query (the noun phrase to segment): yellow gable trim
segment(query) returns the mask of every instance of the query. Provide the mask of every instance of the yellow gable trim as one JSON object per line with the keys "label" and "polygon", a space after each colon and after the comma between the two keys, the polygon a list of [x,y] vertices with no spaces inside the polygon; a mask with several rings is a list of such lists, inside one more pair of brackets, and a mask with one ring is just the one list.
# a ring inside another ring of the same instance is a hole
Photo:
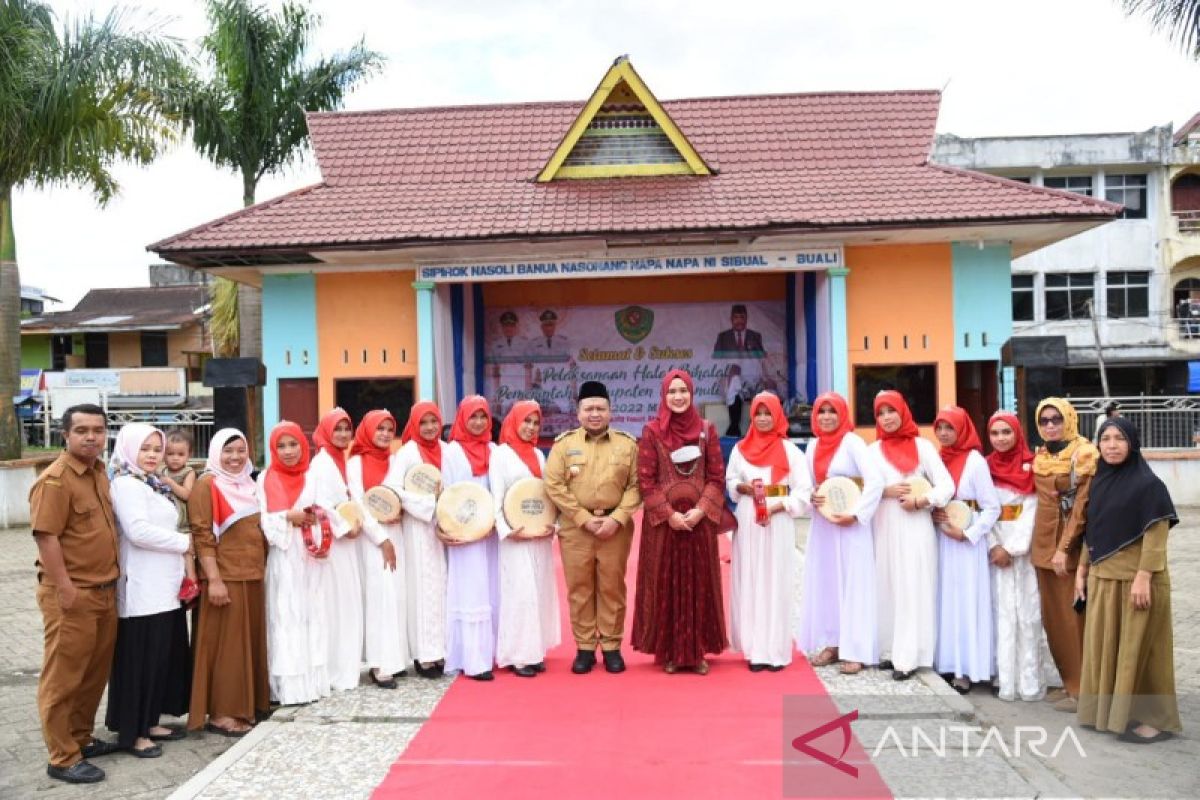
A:
{"label": "yellow gable trim", "polygon": [[[614,62],[537,178],[537,182],[547,182],[556,178],[609,177],[635,175],[688,174],[708,175],[712,172],[681,131],[674,123],[642,80],[626,57],[622,56]],[[631,90],[659,126],[686,163],[686,167],[679,165],[619,165],[596,167],[562,167],[564,162],[608,98],[622,82]]]}

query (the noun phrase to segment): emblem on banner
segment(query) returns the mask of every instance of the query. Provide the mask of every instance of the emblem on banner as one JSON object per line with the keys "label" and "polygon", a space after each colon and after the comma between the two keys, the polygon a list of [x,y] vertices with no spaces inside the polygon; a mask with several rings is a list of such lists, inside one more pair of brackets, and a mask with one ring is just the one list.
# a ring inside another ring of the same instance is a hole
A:
{"label": "emblem on banner", "polygon": [[629,306],[615,312],[615,320],[617,331],[628,342],[635,344],[646,338],[652,330],[654,318],[654,312],[650,309],[639,306]]}

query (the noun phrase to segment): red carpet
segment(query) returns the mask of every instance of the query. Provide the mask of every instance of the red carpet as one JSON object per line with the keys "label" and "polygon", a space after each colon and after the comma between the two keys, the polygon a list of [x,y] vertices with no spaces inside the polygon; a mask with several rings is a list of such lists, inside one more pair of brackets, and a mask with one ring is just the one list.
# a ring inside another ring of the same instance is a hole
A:
{"label": "red carpet", "polygon": [[[646,656],[623,648],[629,670],[616,676],[604,672],[601,661],[589,675],[577,676],[569,671],[576,649],[570,635],[560,566],[559,596],[563,603],[563,644],[547,657],[547,673],[528,680],[500,670],[491,684],[458,678],[375,792],[374,798],[586,798],[759,798],[784,796],[783,743],[839,715],[808,663],[801,656],[782,672],[750,673],[740,655],[728,653],[711,660],[710,675],[665,674]],[[855,781],[818,760],[791,751],[788,759],[803,762],[789,769],[789,796],[892,797],[856,741],[845,758],[862,769]],[[784,731],[783,696],[804,695],[804,721],[790,718]],[[840,732],[813,741],[813,746],[837,756],[841,749]],[[628,572],[630,616],[633,609],[637,540]],[[722,563],[728,607],[728,563]],[[724,557],[728,557],[728,540],[721,536]]]}

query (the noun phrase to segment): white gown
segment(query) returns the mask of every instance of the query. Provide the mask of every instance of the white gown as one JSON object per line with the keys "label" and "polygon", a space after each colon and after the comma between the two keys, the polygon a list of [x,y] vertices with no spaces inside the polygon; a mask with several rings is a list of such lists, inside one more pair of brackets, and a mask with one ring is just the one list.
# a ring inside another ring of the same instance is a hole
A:
{"label": "white gown", "polygon": [[447,571],[445,547],[436,535],[433,519],[436,506],[436,496],[407,492],[403,487],[404,477],[410,468],[423,462],[417,443],[409,441],[394,455],[384,483],[400,494],[404,511],[401,519],[407,596],[407,629],[410,650],[414,659],[427,665],[444,659],[446,648],[446,591]]}
{"label": "white gown", "polygon": [[[268,512],[264,485],[265,471],[258,478],[261,526],[269,546],[265,574],[268,664],[271,696],[282,705],[309,703],[331,694],[331,681],[328,668],[330,621],[328,611],[332,586],[332,569],[328,557],[319,560],[307,552],[301,529],[287,522],[286,511]],[[291,509],[298,510],[317,505],[312,477],[309,472],[302,491]],[[335,536],[347,533],[350,526],[335,510],[321,506],[328,516],[331,529]],[[319,546],[322,541],[322,527],[318,524],[312,528],[313,543]]]}
{"label": "white gown", "polygon": [[741,652],[749,663],[785,666],[792,661],[794,635],[793,616],[800,565],[796,545],[795,520],[810,509],[812,480],[807,461],[801,451],[792,443],[784,442],[790,471],[783,480],[789,488],[789,495],[768,499],[768,503],[783,500],[784,512],[771,515],[766,526],[756,524],[753,497],[737,494],[737,485],[759,479],[771,485],[771,468],[752,465],[742,456],[739,445],[732,450],[726,470],[726,486],[730,496],[738,498],[735,512],[738,526],[732,537],[730,649]]}
{"label": "white gown", "polygon": [[[855,433],[849,432],[843,438],[828,467],[826,478],[838,476],[862,479],[862,493],[853,515],[858,523],[844,527],[829,522],[818,512],[813,512],[806,553],[804,578],[797,643],[802,651],[815,653],[826,647],[837,647],[842,661],[872,664],[878,663],[876,569],[872,522],[882,496],[883,477],[865,442]],[[809,447],[807,462],[811,469],[815,460],[815,443]]]}
{"label": "white gown", "polygon": [[[498,540],[494,530],[483,539],[467,544],[447,547],[448,566],[447,585],[447,629],[445,673],[461,671],[468,675],[476,675],[491,670],[494,662],[498,617]],[[443,449],[443,484],[446,488],[463,481],[470,481],[490,489],[488,474],[473,476],[468,458],[458,442],[450,442]],[[494,456],[495,445],[489,444]]]}
{"label": "white gown", "polygon": [[[533,475],[511,446],[501,445],[494,450],[490,459],[489,480],[496,503],[496,527],[499,538],[499,607],[496,658],[497,666],[526,666],[543,662],[547,652],[561,643],[561,630],[553,551],[553,536],[532,540],[509,539],[512,529],[504,518],[502,505],[509,486]],[[538,461],[544,468],[545,456],[536,450]]]}
{"label": "white gown", "polygon": [[[344,536],[349,528],[337,534],[328,558],[330,577],[329,628],[329,652],[328,667],[332,690],[339,691],[353,689],[359,685],[363,650],[363,595],[357,541]],[[311,460],[308,475],[315,492],[315,502],[325,508],[334,508],[350,499],[348,488],[332,458],[321,449]]]}
{"label": "white gown", "polygon": [[939,578],[938,610],[939,622],[935,667],[939,673],[966,678],[975,683],[991,680],[995,664],[993,619],[987,534],[995,524],[1000,512],[1000,503],[985,459],[978,451],[970,451],[958,483],[955,498],[962,500],[974,500],[979,507],[965,533],[967,541],[959,542],[939,531]]}
{"label": "white gown", "polygon": [[[894,669],[905,672],[933,665],[936,644],[938,555],[937,535],[928,508],[910,512],[903,509],[898,499],[883,497],[873,520],[876,561],[879,657],[893,662]],[[885,487],[900,483],[911,477],[922,476],[931,483],[932,489],[928,496],[932,507],[943,507],[953,496],[954,484],[935,446],[919,435],[915,440],[920,461],[913,472],[903,475],[884,456],[880,440],[870,444],[868,452],[883,475]]]}
{"label": "white gown", "polygon": [[1006,568],[991,566],[991,578],[996,625],[996,678],[1000,699],[1035,701],[1045,696],[1048,666],[1044,658],[1045,646],[1037,577],[1030,558],[1030,549],[1037,502],[1037,494],[1020,495],[1009,487],[996,487],[1000,503],[1006,506],[1021,506],[1022,511],[1016,520],[998,521],[987,536],[989,548],[1000,545],[1010,554],[1012,563]]}
{"label": "white gown", "polygon": [[[368,513],[364,515],[363,535],[358,538],[362,580],[364,619],[364,640],[363,659],[369,667],[387,675],[396,675],[405,671],[411,662],[407,631],[407,590],[405,584],[405,553],[400,522],[382,524]],[[347,463],[347,476],[351,495],[361,502],[364,492],[362,456],[352,456]],[[387,540],[391,540],[396,557],[396,567],[393,571],[385,565],[381,547]]]}

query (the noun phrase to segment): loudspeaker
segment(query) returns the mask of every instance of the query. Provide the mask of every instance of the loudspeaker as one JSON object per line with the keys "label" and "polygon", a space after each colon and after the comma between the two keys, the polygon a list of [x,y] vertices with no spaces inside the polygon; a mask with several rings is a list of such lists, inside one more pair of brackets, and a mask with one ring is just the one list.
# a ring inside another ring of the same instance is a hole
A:
{"label": "loudspeaker", "polygon": [[203,385],[207,387],[234,387],[263,386],[266,382],[266,368],[257,358],[212,358],[205,361],[203,379]]}
{"label": "loudspeaker", "polygon": [[1034,416],[1038,402],[1047,397],[1063,396],[1062,368],[1056,367],[1029,367],[1024,369],[1024,383],[1026,418],[1021,420],[1025,430],[1033,442],[1040,444],[1041,441]]}
{"label": "loudspeaker", "polygon": [[246,388],[232,388],[218,387],[213,389],[213,413],[215,430],[231,427],[243,432],[247,432],[248,422],[248,394]]}

